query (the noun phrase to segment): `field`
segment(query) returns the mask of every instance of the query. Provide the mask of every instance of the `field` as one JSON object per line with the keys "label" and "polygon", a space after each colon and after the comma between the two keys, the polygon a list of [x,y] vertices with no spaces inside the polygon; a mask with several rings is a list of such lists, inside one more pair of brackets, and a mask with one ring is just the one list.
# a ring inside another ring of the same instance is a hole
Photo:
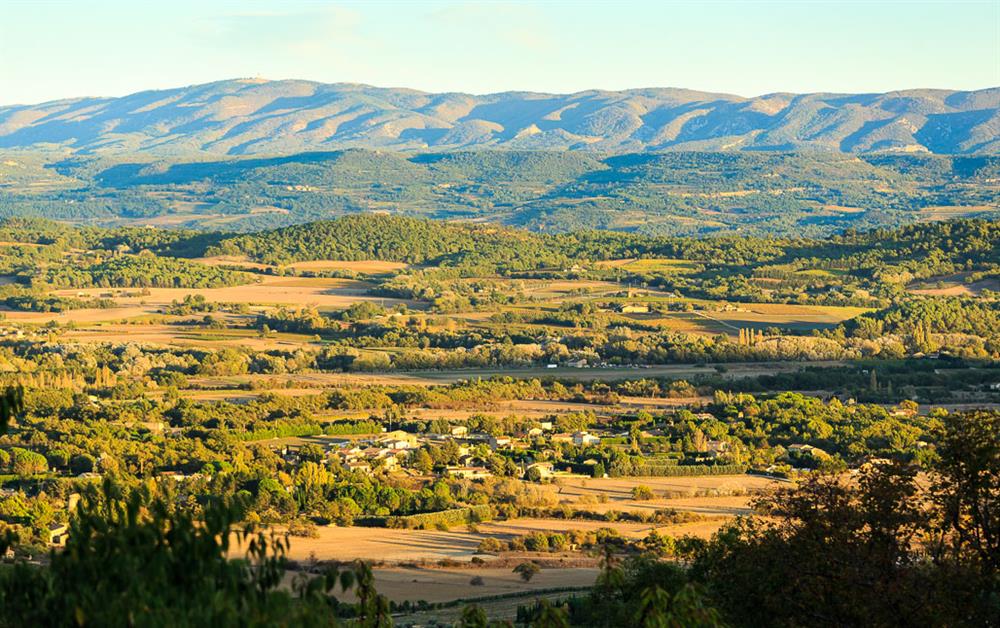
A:
{"label": "field", "polygon": [[954,273],[954,274],[935,277],[916,282],[907,287],[912,294],[931,296],[982,296],[984,291],[1000,292],[1000,278],[988,278],[975,281],[969,281],[968,273]]}
{"label": "field", "polygon": [[[485,537],[509,539],[540,531],[555,533],[571,529],[585,531],[611,527],[626,538],[641,539],[654,530],[661,535],[708,537],[733,516],[749,514],[752,495],[773,489],[782,483],[765,478],[746,475],[705,477],[596,479],[566,476],[543,488],[552,501],[596,512],[670,508],[697,516],[694,521],[666,525],[586,520],[523,518],[477,524],[475,532],[458,527],[448,531],[322,526],[317,529],[315,538],[290,537],[289,558],[307,566],[316,561],[347,562],[359,558],[375,562],[374,572],[379,591],[395,601],[445,602],[478,597],[502,596],[506,599],[489,602],[501,616],[511,615],[518,605],[549,589],[584,589],[593,585],[597,575],[596,556],[569,552],[557,553],[505,552],[500,555],[480,554],[476,548]],[[511,572],[511,566],[532,559],[544,567],[528,584]],[[640,503],[630,497],[633,486],[650,486],[658,498]],[[473,588],[468,582],[477,575],[484,583]],[[440,619],[448,614],[438,609],[431,614]],[[483,562],[473,564],[473,557]]]}
{"label": "field", "polygon": [[[354,261],[350,260],[316,260],[305,262],[298,262],[282,266],[286,269],[299,272],[345,271],[368,275],[389,274],[398,272],[409,268],[407,264],[396,262],[377,260]],[[230,266],[253,270],[276,270],[276,266],[251,261],[245,256],[220,256],[196,258],[194,261],[213,266]]]}
{"label": "field", "polygon": [[931,221],[946,220],[973,215],[988,214],[995,214],[1000,208],[995,204],[989,205],[946,205],[926,207],[920,210],[921,215],[920,220],[925,221]]}
{"label": "field", "polygon": [[355,261],[333,260],[318,260],[320,261],[298,262],[287,266],[296,271],[313,271],[342,270],[366,274],[390,274],[406,270],[409,266],[404,263],[378,260]]}
{"label": "field", "polygon": [[316,307],[322,311],[335,311],[344,309],[354,303],[366,301],[388,306],[403,304],[420,310],[421,305],[403,300],[371,296],[368,292],[372,284],[352,279],[298,277],[284,277],[260,274],[257,282],[245,285],[217,288],[148,288],[142,291],[131,289],[88,288],[76,290],[56,290],[51,293],[58,296],[96,298],[109,295],[116,307],[78,309],[61,312],[42,312],[4,311],[5,318],[13,322],[40,324],[52,321],[85,324],[134,320],[157,315],[174,301],[180,301],[189,295],[203,296],[207,302],[246,304],[256,311],[277,306],[296,307]]}
{"label": "field", "polygon": [[[347,279],[299,277],[287,277],[260,275],[256,283],[239,286],[215,288],[148,288],[149,294],[115,298],[116,302],[123,304],[142,304],[152,307],[165,305],[175,300],[181,300],[187,295],[201,295],[209,302],[250,304],[261,307],[278,305],[299,306],[312,305],[328,309],[341,309],[355,302],[368,300],[378,302],[394,303],[392,299],[381,299],[368,296],[367,291],[371,286],[365,282]],[[98,297],[109,292],[115,296],[115,291],[96,288],[79,290],[67,290],[55,291],[56,295],[67,296],[84,295],[90,297]]]}
{"label": "field", "polygon": [[817,306],[782,304],[750,303],[752,304],[740,304],[734,310],[717,312],[706,312],[705,316],[733,329],[745,328],[760,329],[777,326],[799,331],[832,327],[848,319],[861,315],[870,310],[866,308],[835,306]]}
{"label": "field", "polygon": [[[541,487],[551,504],[567,504],[581,510],[603,513],[609,510],[636,511],[672,508],[680,512],[694,513],[705,517],[697,522],[664,525],[586,520],[523,518],[478,524],[475,533],[457,527],[448,531],[373,528],[365,527],[318,527],[318,538],[292,537],[289,555],[296,560],[348,561],[361,557],[385,563],[451,560],[467,562],[476,556],[492,560],[476,551],[479,541],[488,536],[511,538],[539,530],[556,532],[570,529],[593,530],[603,527],[612,527],[628,538],[642,538],[654,529],[663,534],[707,537],[730,518],[751,513],[750,502],[755,494],[782,486],[783,482],[759,476],[740,475],[666,478],[641,477],[596,479],[579,476],[559,476],[555,482]],[[647,501],[636,501],[631,497],[632,488],[640,485],[652,488],[657,498]]]}
{"label": "field", "polygon": [[[399,567],[375,569],[375,581],[379,592],[398,602],[406,600],[414,601],[443,602],[466,598],[494,596],[519,596],[533,592],[556,588],[587,588],[592,587],[598,574],[597,567],[574,567],[543,569],[527,584],[508,567],[467,569],[435,566],[431,567]],[[483,579],[483,585],[470,586],[469,580],[477,575]],[[344,600],[354,600],[350,595],[345,595]]]}
{"label": "field", "polygon": [[640,259],[621,259],[598,262],[596,266],[604,268],[621,268],[632,272],[643,273],[653,273],[651,272],[682,274],[694,272],[698,267],[696,263],[686,260],[663,258],[644,258]]}
{"label": "field", "polygon": [[741,328],[763,330],[772,327],[779,327],[797,331],[831,328],[844,321],[869,311],[866,307],[818,306],[787,304],[742,303],[725,310],[697,310],[685,312],[673,312],[662,314],[637,314],[627,315],[637,320],[648,321],[677,332],[710,335],[722,334],[736,336]]}
{"label": "field", "polygon": [[[733,516],[750,514],[752,496],[781,486],[782,482],[762,477],[742,475],[674,478],[615,478],[595,479],[576,476],[559,477],[554,483],[541,488],[551,502],[600,513],[612,510],[631,512],[668,508],[695,515],[694,521],[664,525],[643,523],[535,518],[521,518],[477,524],[475,532],[459,527],[447,531],[324,526],[317,528],[315,538],[291,537],[288,555],[293,560],[306,565],[316,561],[348,562],[361,557],[372,562],[379,591],[395,601],[445,602],[476,597],[513,596],[507,605],[512,613],[518,596],[555,588],[586,588],[592,586],[597,575],[596,556],[571,552],[555,553],[505,552],[497,556],[476,551],[483,538],[511,539],[539,531],[554,533],[572,530],[590,531],[610,527],[626,538],[641,539],[653,531],[663,535],[707,538]],[[538,561],[544,569],[527,584],[511,572],[511,566],[528,559]],[[632,488],[639,485],[652,488],[657,497],[647,502],[632,499]],[[485,584],[471,588],[468,580],[478,575]],[[472,563],[473,557],[485,562]]]}

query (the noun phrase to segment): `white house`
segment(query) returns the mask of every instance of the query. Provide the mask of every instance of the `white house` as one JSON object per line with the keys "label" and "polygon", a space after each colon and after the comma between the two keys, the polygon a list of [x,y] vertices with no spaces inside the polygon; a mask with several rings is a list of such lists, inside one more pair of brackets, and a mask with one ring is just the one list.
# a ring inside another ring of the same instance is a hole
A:
{"label": "white house", "polygon": [[578,431],[573,434],[573,443],[578,446],[582,446],[595,445],[600,443],[600,438],[585,431]]}
{"label": "white house", "polygon": [[511,444],[511,439],[508,437],[498,436],[490,436],[487,442],[491,448],[495,449],[508,446]]}

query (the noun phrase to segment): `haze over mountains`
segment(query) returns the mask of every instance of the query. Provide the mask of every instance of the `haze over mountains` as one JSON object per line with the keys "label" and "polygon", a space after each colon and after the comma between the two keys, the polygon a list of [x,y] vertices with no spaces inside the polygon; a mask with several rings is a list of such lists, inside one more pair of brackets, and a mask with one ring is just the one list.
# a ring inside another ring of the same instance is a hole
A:
{"label": "haze over mountains", "polygon": [[167,90],[142,92],[119,98],[78,98],[33,105],[0,106],[0,148],[117,153],[251,155],[351,148],[379,148],[408,151],[490,148],[526,150],[586,150],[617,153],[672,150],[731,151],[927,152],[945,154],[1000,153],[1000,87],[975,91],[911,90],[878,94],[773,94],[751,98],[678,89],[641,89],[622,91],[589,91],[565,95],[517,92],[482,95],[451,93],[438,94],[351,84],[326,84],[297,80],[268,81],[254,79],[225,81]]}

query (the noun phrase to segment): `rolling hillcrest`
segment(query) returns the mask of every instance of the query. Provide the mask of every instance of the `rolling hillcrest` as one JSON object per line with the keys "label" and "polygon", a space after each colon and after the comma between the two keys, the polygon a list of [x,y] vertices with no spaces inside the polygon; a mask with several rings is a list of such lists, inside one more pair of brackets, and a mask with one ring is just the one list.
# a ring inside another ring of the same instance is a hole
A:
{"label": "rolling hillcrest", "polygon": [[565,95],[519,92],[491,94],[434,93],[351,84],[326,84],[297,80],[268,81],[255,79],[225,81],[166,90],[141,92],[118,98],[76,98],[31,105],[0,106],[0,149],[39,149],[85,153],[115,153],[257,155],[351,148],[377,148],[401,151],[433,151],[484,148],[519,150],[583,150],[607,153],[630,153],[672,150],[727,151],[925,152],[945,154],[997,153],[1000,149],[1000,88],[964,92],[944,90],[910,90],[880,94],[770,94],[752,98],[668,88],[609,91],[594,90]]}

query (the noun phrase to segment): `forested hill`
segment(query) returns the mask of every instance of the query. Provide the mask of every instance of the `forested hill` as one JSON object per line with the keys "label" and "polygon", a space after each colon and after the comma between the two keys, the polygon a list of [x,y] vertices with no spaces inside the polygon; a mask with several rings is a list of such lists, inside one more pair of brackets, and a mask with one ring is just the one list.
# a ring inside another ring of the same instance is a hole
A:
{"label": "forested hill", "polygon": [[353,147],[416,150],[479,147],[527,150],[590,150],[612,152],[679,150],[726,151],[777,151],[812,150],[855,153],[915,151],[948,154],[997,153],[1000,149],[1000,88],[964,92],[945,90],[917,89],[879,94],[770,94],[752,98],[679,89],[594,90],[570,94],[511,92],[483,95],[435,93],[352,84],[326,84],[304,81],[229,80],[174,89],[142,92],[119,98],[75,98],[33,105],[0,106],[0,148],[51,148],[81,152],[179,154],[194,152],[231,155],[274,154]]}
{"label": "forested hill", "polygon": [[865,230],[945,218],[1000,217],[1000,156],[876,155],[853,156],[836,153],[710,152],[677,152],[606,155],[577,151],[510,151],[490,150],[409,154],[355,149],[259,158],[184,158],[152,159],[147,156],[63,156],[5,152],[0,164],[0,216],[27,215],[102,226],[133,225],[166,225],[206,230],[254,231],[368,212],[377,212],[451,220],[499,223],[544,232],[570,232],[595,229],[658,235],[826,236],[849,229]]}
{"label": "forested hill", "polygon": [[883,272],[913,273],[920,266],[948,264],[959,270],[977,265],[1000,266],[1000,222],[977,219],[962,219],[867,231],[849,231],[828,238],[690,237],[649,236],[607,231],[580,231],[562,234],[546,234],[489,224],[450,222],[380,214],[361,214],[247,234],[127,227],[114,228],[78,227],[36,218],[7,218],[0,222],[0,241],[59,245],[63,247],[105,250],[147,251],[167,257],[244,256],[250,260],[278,266],[311,260],[379,260],[427,266],[489,265],[510,268],[535,269],[606,260],[661,257],[710,264],[748,267],[797,261],[806,266],[856,271],[878,267]]}
{"label": "forested hill", "polygon": [[[704,238],[658,237],[597,231],[585,231],[566,234],[540,234],[490,225],[440,222],[406,217],[366,214],[231,237],[219,235],[217,242],[206,249],[208,255],[244,255],[253,260],[277,265],[310,260],[381,260],[420,264],[457,266],[484,265],[514,269],[535,269],[589,261],[643,257],[665,257],[706,263],[741,265],[775,264],[805,259],[812,264],[846,270],[877,269],[884,273],[914,274],[919,266],[939,264],[960,268],[981,263],[1000,265],[1000,223],[981,220],[961,220],[913,225],[894,230],[850,232],[824,240],[776,238]],[[183,247],[183,242],[170,245]]]}

